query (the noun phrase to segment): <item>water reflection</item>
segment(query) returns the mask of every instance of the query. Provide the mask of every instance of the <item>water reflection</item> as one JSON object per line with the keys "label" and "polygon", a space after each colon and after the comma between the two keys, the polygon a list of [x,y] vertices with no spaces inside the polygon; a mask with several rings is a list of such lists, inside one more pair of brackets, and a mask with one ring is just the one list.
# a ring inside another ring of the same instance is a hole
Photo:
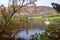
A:
{"label": "water reflection", "polygon": [[48,21],[43,22],[47,25],[49,25],[51,23]]}
{"label": "water reflection", "polygon": [[[30,29],[28,25],[28,29],[27,26],[23,31],[18,33],[16,36],[16,37],[20,38],[18,37],[23,38],[26,40],[28,40],[32,37],[30,36],[36,33],[40,33],[44,32],[44,30],[46,26],[46,25],[39,20],[33,20],[35,21],[31,20],[29,22],[31,26],[31,27]],[[27,35],[27,33],[28,33],[28,34]]]}
{"label": "water reflection", "polygon": [[50,20],[49,22],[47,18],[46,21],[44,22],[47,26],[48,25],[50,24]]}
{"label": "water reflection", "polygon": [[43,30],[35,29],[37,30],[29,30],[29,31],[28,35],[25,31],[25,30],[20,33],[18,33],[17,37],[24,38],[26,40],[28,40],[32,37],[30,36],[36,33],[41,33],[45,31]]}

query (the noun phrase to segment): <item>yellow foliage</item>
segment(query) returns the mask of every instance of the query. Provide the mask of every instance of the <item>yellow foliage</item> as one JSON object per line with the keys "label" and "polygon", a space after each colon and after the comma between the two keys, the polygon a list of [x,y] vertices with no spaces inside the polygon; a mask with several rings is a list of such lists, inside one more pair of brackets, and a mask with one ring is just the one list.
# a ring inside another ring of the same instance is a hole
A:
{"label": "yellow foliage", "polygon": [[[10,16],[8,12],[7,12],[5,8],[1,10],[1,16],[2,14],[4,18],[2,19],[6,19],[4,20],[1,19],[0,22],[2,20],[2,22],[4,22],[0,24],[0,36],[3,35],[1,36],[5,35],[9,37],[10,37],[14,34],[16,34],[20,31],[18,30],[22,28],[25,28],[27,33],[28,33],[28,31],[31,27],[31,26],[28,21],[28,18],[24,17],[18,18],[20,19],[19,21],[16,17],[16,19],[13,18],[10,20],[8,25],[6,25],[6,21],[9,20]],[[23,29],[23,30],[24,30],[25,29]]]}
{"label": "yellow foliage", "polygon": [[[5,35],[10,37],[14,34],[20,29],[23,28],[25,28],[27,33],[28,33],[28,31],[31,27],[31,25],[29,23],[27,18],[24,17],[22,18],[18,21],[16,22],[17,19],[13,20],[10,21],[9,24],[10,25],[0,24],[0,30],[3,30],[4,28],[5,32],[2,32],[2,35]],[[23,30],[24,30],[25,29],[23,29]],[[1,35],[1,34],[0,33],[0,35]]]}
{"label": "yellow foliage", "polygon": [[4,16],[2,17],[5,17],[8,21],[9,17],[8,13],[5,8],[1,10],[1,14]]}

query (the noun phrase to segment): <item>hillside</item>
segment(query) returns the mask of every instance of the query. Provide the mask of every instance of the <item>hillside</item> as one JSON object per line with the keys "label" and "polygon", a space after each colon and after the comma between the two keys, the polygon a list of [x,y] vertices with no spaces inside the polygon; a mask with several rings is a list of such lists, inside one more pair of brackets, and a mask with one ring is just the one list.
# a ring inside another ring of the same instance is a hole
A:
{"label": "hillside", "polygon": [[[26,6],[22,8],[17,12],[15,13],[18,13],[20,15],[27,15],[25,14],[32,15],[47,15],[56,13],[56,12],[52,7],[42,6],[35,6],[37,7],[33,6]],[[13,9],[12,5],[11,7],[10,5],[10,11],[14,10]],[[20,6],[15,6],[18,7]],[[8,11],[8,8],[7,9]]]}
{"label": "hillside", "polygon": [[23,13],[27,13],[31,15],[35,15],[33,14],[40,15],[45,15],[54,14],[55,12],[55,11],[52,7],[42,6],[36,6],[38,7],[30,6],[25,6],[27,7],[23,7],[22,10]]}

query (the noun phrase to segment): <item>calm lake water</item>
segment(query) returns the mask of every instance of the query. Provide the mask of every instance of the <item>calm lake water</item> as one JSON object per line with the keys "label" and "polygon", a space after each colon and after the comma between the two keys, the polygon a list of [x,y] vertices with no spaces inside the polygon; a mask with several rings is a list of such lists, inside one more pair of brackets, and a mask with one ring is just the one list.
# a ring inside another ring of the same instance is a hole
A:
{"label": "calm lake water", "polygon": [[36,33],[41,33],[45,31],[43,30],[47,27],[46,24],[43,23],[39,20],[30,20],[29,22],[32,27],[30,27],[32,28],[28,30],[28,32],[27,34],[25,29],[21,32],[19,32],[16,36],[16,37],[25,38],[23,39],[28,40],[32,37],[30,36]]}
{"label": "calm lake water", "polygon": [[28,40],[32,37],[30,36],[36,33],[41,33],[45,31],[43,30],[35,29],[37,30],[29,30],[28,35],[25,30],[20,33],[18,33],[17,37],[24,38],[26,40]]}

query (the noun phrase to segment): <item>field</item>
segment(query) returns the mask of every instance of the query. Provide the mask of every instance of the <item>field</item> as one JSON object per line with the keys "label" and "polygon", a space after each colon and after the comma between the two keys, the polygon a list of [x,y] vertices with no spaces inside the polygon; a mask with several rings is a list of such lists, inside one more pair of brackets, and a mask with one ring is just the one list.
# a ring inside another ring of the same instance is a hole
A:
{"label": "field", "polygon": [[34,20],[38,19],[36,20],[42,20],[40,21],[45,20],[51,20],[56,19],[60,19],[60,15],[51,15],[47,16],[32,16],[30,17],[29,15],[28,19],[36,19]]}

